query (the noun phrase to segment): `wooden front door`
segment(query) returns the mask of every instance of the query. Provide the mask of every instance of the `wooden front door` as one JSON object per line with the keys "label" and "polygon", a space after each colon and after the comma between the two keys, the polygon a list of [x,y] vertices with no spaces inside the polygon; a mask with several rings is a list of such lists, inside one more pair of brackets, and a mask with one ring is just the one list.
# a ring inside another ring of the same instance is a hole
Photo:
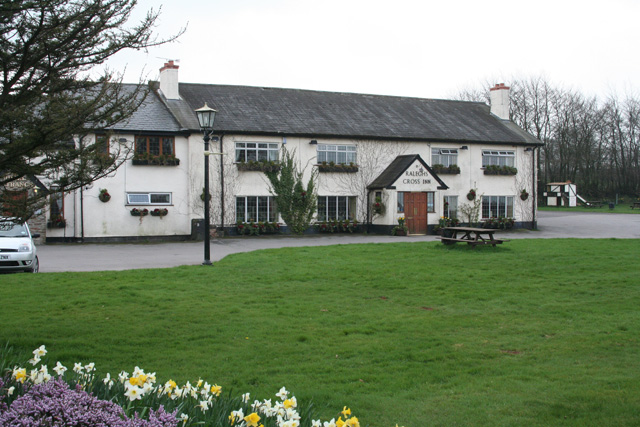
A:
{"label": "wooden front door", "polygon": [[426,234],[427,230],[427,193],[416,193],[404,192],[404,199],[405,207],[404,205],[406,223],[409,234]]}

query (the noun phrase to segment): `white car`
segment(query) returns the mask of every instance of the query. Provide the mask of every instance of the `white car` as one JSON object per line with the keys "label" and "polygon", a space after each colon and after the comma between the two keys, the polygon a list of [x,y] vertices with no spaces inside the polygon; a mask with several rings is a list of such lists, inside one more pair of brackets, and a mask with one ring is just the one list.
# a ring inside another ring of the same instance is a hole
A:
{"label": "white car", "polygon": [[36,248],[32,239],[41,236],[37,233],[32,235],[27,224],[22,222],[22,224],[13,222],[9,219],[4,218],[0,218],[0,272],[12,272],[21,271],[35,273],[39,272],[39,261],[36,252]]}

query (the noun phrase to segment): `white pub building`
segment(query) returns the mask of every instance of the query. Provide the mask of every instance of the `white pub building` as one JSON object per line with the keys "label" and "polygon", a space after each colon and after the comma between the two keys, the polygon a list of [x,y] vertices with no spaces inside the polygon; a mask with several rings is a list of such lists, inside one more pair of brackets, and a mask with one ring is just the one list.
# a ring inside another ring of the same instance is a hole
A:
{"label": "white pub building", "polygon": [[[79,191],[61,192],[52,187],[47,219],[46,241],[175,240],[194,238],[204,215],[204,171],[203,136],[194,111],[206,104],[217,111],[211,140],[210,161],[211,226],[234,235],[237,222],[281,222],[263,170],[278,161],[284,148],[294,154],[307,179],[317,169],[317,221],[355,219],[371,232],[389,233],[403,216],[411,234],[430,234],[441,217],[457,217],[464,222],[461,213],[463,205],[481,201],[480,220],[495,217],[513,218],[516,227],[535,227],[536,218],[536,164],[540,142],[509,120],[509,88],[502,84],[491,87],[491,107],[483,103],[259,87],[179,83],[177,65],[170,61],[161,68],[159,82],[151,82],[153,92],[130,120],[112,129],[97,129],[92,137],[107,144],[115,153],[115,144],[128,143],[133,153],[113,175],[102,179]],[[469,202],[467,196],[473,189],[478,199]],[[377,200],[385,209],[373,209]]]}

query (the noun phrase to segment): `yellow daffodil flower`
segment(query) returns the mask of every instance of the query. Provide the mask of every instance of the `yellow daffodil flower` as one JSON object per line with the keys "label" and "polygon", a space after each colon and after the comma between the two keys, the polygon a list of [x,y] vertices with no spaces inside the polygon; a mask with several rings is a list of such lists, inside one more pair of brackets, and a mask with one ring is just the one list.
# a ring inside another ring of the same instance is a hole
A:
{"label": "yellow daffodil flower", "polygon": [[345,406],[344,405],[342,412],[341,410],[342,415],[346,418],[347,416],[351,415],[351,410]]}
{"label": "yellow daffodil flower", "polygon": [[345,423],[342,419],[340,416],[336,422],[336,427],[342,427],[346,424]]}
{"label": "yellow daffodil flower", "polygon": [[26,378],[26,368],[15,368],[13,374],[14,378],[21,383],[25,383],[24,382]]}
{"label": "yellow daffodil flower", "polygon": [[215,385],[211,386],[210,392],[215,395],[218,396],[221,394],[222,388],[223,387],[216,385],[218,384],[213,384]]}
{"label": "yellow daffodil flower", "polygon": [[261,418],[257,413],[254,412],[244,417],[244,421],[246,422],[248,427],[258,427],[258,422],[259,422]]}

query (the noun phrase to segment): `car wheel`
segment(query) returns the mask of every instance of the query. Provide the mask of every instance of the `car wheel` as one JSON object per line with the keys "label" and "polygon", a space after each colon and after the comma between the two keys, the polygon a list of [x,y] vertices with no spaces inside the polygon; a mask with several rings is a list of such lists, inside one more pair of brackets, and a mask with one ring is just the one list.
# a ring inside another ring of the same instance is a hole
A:
{"label": "car wheel", "polygon": [[39,271],[39,260],[37,256],[36,257],[32,265],[32,268],[31,268],[25,271],[27,272],[30,273],[38,273]]}

